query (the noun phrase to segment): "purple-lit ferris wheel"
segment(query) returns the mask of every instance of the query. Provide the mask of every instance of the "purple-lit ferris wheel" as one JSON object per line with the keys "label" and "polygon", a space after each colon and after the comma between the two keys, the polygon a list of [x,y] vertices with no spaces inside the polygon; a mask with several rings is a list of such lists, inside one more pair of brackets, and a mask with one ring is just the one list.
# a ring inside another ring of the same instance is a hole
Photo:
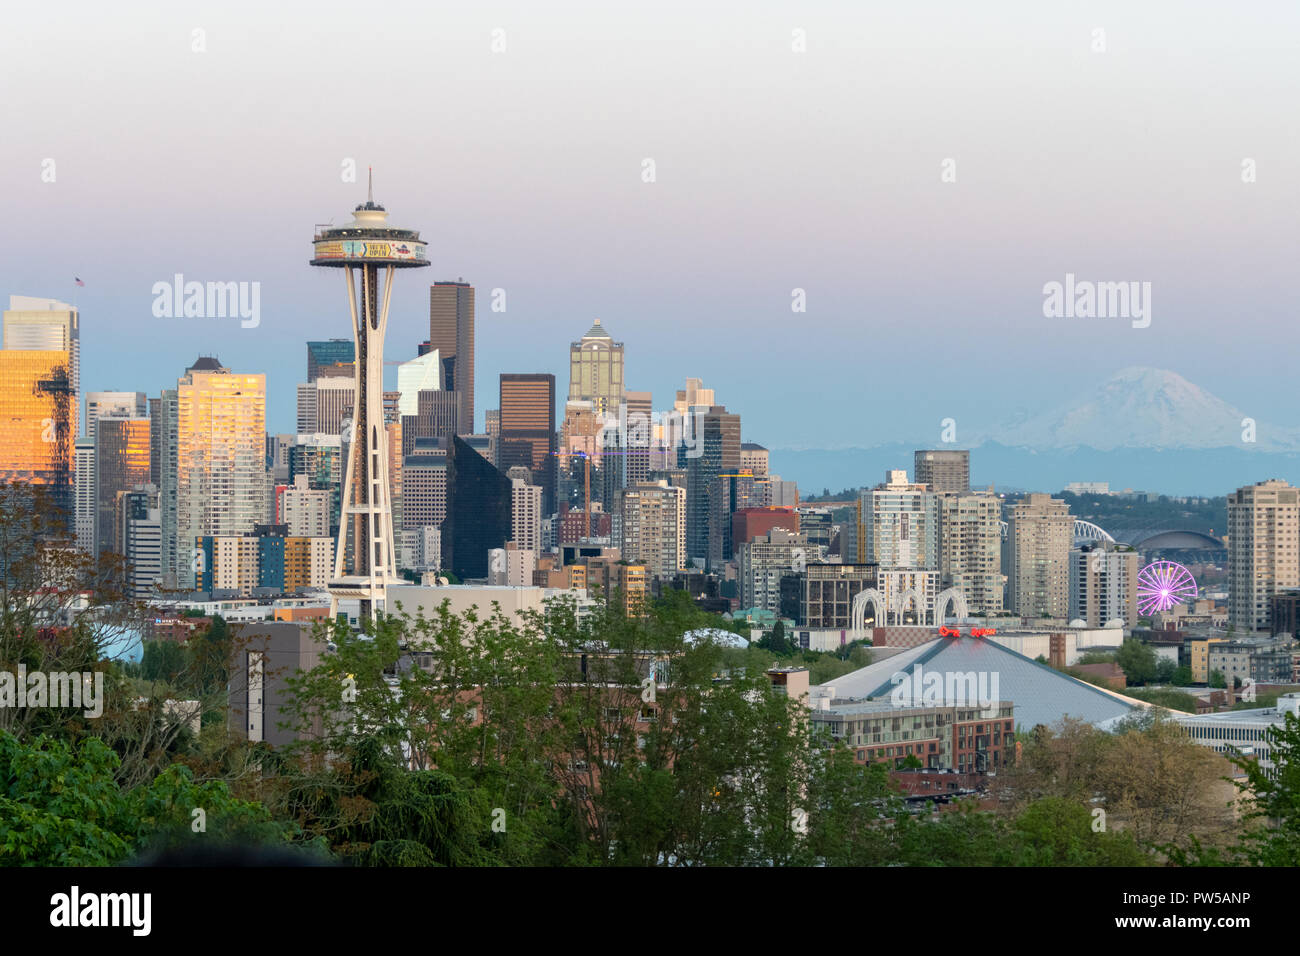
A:
{"label": "purple-lit ferris wheel", "polygon": [[1192,574],[1181,564],[1168,561],[1156,561],[1142,568],[1138,574],[1137,602],[1139,615],[1148,616],[1159,611],[1164,611],[1197,597],[1198,589]]}

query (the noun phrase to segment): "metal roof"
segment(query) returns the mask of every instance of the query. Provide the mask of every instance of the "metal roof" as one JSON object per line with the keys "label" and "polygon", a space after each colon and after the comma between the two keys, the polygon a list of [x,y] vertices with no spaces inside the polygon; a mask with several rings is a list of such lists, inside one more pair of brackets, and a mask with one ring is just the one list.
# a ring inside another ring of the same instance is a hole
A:
{"label": "metal roof", "polygon": [[[950,687],[947,675],[984,674],[992,698],[1014,702],[1016,724],[1027,729],[1039,724],[1051,726],[1068,716],[1096,725],[1109,724],[1147,706],[1145,703],[1076,679],[993,642],[966,636],[936,639],[830,681],[836,700],[868,698],[890,700],[896,686],[901,685],[900,696],[910,700],[912,687],[902,683],[902,674],[910,680],[915,672],[944,674],[944,688]],[[944,701],[949,707],[962,701]]]}

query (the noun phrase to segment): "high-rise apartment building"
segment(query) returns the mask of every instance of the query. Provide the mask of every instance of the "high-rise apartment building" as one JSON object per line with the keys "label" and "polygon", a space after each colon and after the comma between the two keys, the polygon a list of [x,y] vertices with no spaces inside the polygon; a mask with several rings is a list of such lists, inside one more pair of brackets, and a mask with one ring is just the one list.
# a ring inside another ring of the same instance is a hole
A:
{"label": "high-rise apartment building", "polygon": [[475,341],[475,320],[474,287],[462,280],[434,282],[430,290],[430,347],[440,354],[444,371],[442,389],[457,392],[456,425],[458,435],[474,433]]}
{"label": "high-rise apartment building", "polygon": [[1008,604],[1015,613],[1026,618],[1067,618],[1069,610],[1069,555],[1073,542],[1073,520],[1066,502],[1035,492],[1015,503],[1009,510],[1006,571],[1008,578]]}
{"label": "high-rise apartment building", "polygon": [[1070,620],[1084,620],[1089,627],[1100,628],[1115,620],[1123,621],[1125,627],[1135,627],[1138,621],[1137,597],[1138,553],[1131,548],[1120,548],[1110,543],[1096,543],[1070,552],[1069,613]]}
{"label": "high-rise apartment building", "polygon": [[873,563],[884,569],[902,568],[924,570],[939,570],[938,498],[922,484],[909,482],[905,470],[892,470],[887,473],[885,482],[861,493],[858,505],[859,516],[858,559],[860,563]]}
{"label": "high-rise apartment building", "polygon": [[402,530],[415,532],[428,527],[440,528],[447,515],[448,490],[447,481],[447,456],[445,440],[435,438],[416,441],[412,454],[403,459],[402,516]]}
{"label": "high-rise apartment building", "polygon": [[1001,563],[1002,548],[999,498],[991,492],[940,494],[937,498],[939,513],[939,564],[942,588],[955,588],[965,596],[969,612],[976,615],[999,614],[1003,608],[1004,584]]}
{"label": "high-rise apartment building", "polygon": [[281,498],[277,523],[284,523],[288,536],[307,537],[329,537],[331,532],[330,522],[331,504],[330,490],[323,488],[311,488],[307,475],[301,473],[295,477],[293,484],[280,492]]}
{"label": "high-rise apartment building", "polygon": [[926,484],[931,492],[940,494],[965,493],[970,490],[969,450],[917,450],[914,454],[914,479],[917,484]]}
{"label": "high-rise apartment building", "polygon": [[1271,623],[1271,600],[1279,591],[1300,586],[1300,490],[1281,480],[1273,479],[1240,488],[1228,496],[1229,623],[1241,634],[1269,630]]}
{"label": "high-rise apartment building", "polygon": [[530,483],[539,486],[543,493],[541,505],[544,515],[553,514],[556,508],[557,450],[555,376],[548,373],[504,373],[500,375],[497,447],[497,468],[504,472],[515,465],[530,469]]}
{"label": "high-rise apartment building", "polygon": [[619,513],[621,517],[616,545],[627,560],[644,564],[651,576],[668,579],[686,566],[686,492],[684,488],[672,486],[665,481],[630,483],[620,494]]}
{"label": "high-rise apartment building", "polygon": [[512,525],[511,540],[522,550],[540,554],[541,550],[542,493],[542,488],[519,478],[512,478]]}
{"label": "high-rise apartment building", "polygon": [[267,513],[265,467],[265,375],[233,373],[212,358],[201,357],[187,371],[175,389],[175,484],[176,504],[175,571],[181,587],[192,587],[198,565],[195,541],[201,536],[235,536],[251,532],[255,524],[264,522]]}
{"label": "high-rise apartment building", "polygon": [[150,483],[150,421],[146,418],[101,417],[98,422],[95,443],[95,460],[94,473],[96,512],[94,546],[97,551],[125,555],[124,496],[132,491]]}
{"label": "high-rise apartment building", "polygon": [[624,344],[613,340],[597,318],[593,325],[579,341],[572,342],[570,348],[570,381],[568,397],[570,401],[590,401],[596,415],[618,415],[624,392]]}
{"label": "high-rise apartment building", "polygon": [[315,384],[316,391],[315,408],[316,415],[314,433],[344,435],[345,443],[349,438],[344,427],[345,421],[350,423],[352,416],[351,412],[355,401],[355,383],[353,378],[339,376],[317,377]]}

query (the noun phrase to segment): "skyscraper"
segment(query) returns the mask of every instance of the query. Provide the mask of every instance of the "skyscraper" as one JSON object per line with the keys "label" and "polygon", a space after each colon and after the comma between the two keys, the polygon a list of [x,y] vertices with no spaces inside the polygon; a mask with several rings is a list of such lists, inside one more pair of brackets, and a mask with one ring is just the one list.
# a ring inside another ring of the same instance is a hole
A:
{"label": "skyscraper", "polygon": [[503,547],[512,535],[512,508],[513,486],[510,480],[493,466],[461,437],[454,437],[448,446],[447,463],[447,516],[442,525],[442,568],[451,570],[461,580],[487,578],[489,565],[489,551]]}
{"label": "skyscraper", "polygon": [[1271,623],[1271,598],[1284,589],[1300,587],[1300,491],[1282,480],[1272,479],[1237,489],[1228,496],[1229,624],[1244,635],[1254,631],[1269,631]]}
{"label": "skyscraper", "polygon": [[150,480],[150,421],[146,418],[101,417],[99,421],[95,443],[95,486],[96,522],[94,545],[96,551],[125,555],[124,497],[137,488],[148,485]]}
{"label": "skyscraper", "polygon": [[328,340],[307,342],[307,372],[306,381],[310,383],[315,382],[319,374],[319,370],[324,367],[340,365],[351,365],[355,360],[355,344],[351,339],[336,338]]}
{"label": "skyscraper", "polygon": [[969,479],[969,450],[917,450],[914,454],[914,479],[917,484],[926,484],[931,492],[939,494],[956,493],[965,493],[970,490]]}
{"label": "skyscraper", "polygon": [[475,412],[474,399],[475,377],[475,328],[474,287],[461,279],[434,283],[430,290],[430,347],[439,352],[444,366],[444,390],[458,392],[456,434],[470,434],[474,432]]}
{"label": "skyscraper", "polygon": [[0,474],[0,483],[23,482],[46,487],[54,504],[64,512],[69,531],[74,531],[75,505],[73,492],[77,407],[67,351],[0,349]]}
{"label": "skyscraper", "polygon": [[80,406],[80,336],[79,313],[74,306],[47,298],[10,295],[10,308],[3,315],[3,349],[8,350],[39,351],[60,351],[68,353],[69,380],[74,406]]}
{"label": "skyscraper", "polygon": [[689,447],[684,442],[679,450],[686,468],[687,518],[687,536],[688,558],[694,560],[697,566],[707,566],[709,554],[710,528],[710,492],[714,479],[720,475],[738,473],[740,462],[740,414],[727,412],[725,406],[713,406],[706,409],[695,409],[691,426],[694,443]]}
{"label": "skyscraper", "polygon": [[1073,541],[1073,519],[1065,502],[1035,492],[1010,507],[1008,526],[1006,571],[1008,578],[1008,604],[1015,613],[1026,618],[1045,617],[1063,619],[1068,616],[1069,604],[1068,570],[1069,554]]}
{"label": "skyscraper", "polygon": [[554,514],[556,507],[557,438],[555,408],[555,375],[547,373],[503,373],[500,377],[498,420],[497,467],[503,472],[514,466],[526,466],[531,472],[530,482],[542,488],[542,508],[545,515]]}
{"label": "skyscraper", "polygon": [[627,486],[648,481],[651,468],[651,451],[655,440],[652,393],[648,391],[625,391],[623,398],[625,408],[623,444],[625,451],[625,478]]}
{"label": "skyscraper", "polygon": [[443,389],[443,371],[440,353],[436,350],[430,350],[398,366],[399,415],[404,416],[416,416],[418,412],[418,395],[420,391],[437,391]]}
{"label": "skyscraper", "polygon": [[144,392],[105,391],[87,392],[85,399],[86,414],[83,433],[93,441],[96,436],[96,428],[98,419],[106,417],[141,419],[147,418],[149,414],[148,400]]}
{"label": "skyscraper", "polygon": [[74,528],[78,548],[92,554],[96,552],[95,543],[96,508],[95,493],[95,446],[91,440],[85,437],[76,439],[75,450]]}
{"label": "skyscraper", "polygon": [[[213,358],[201,357],[188,369],[174,392],[163,394],[164,413],[168,413],[169,393],[175,403],[174,435],[175,449],[174,485],[176,502],[174,554],[178,585],[193,588],[198,568],[196,541],[200,536],[237,536],[251,532],[255,524],[264,522],[267,511],[265,471],[265,375],[232,373]],[[164,482],[170,481],[165,461]]]}
{"label": "skyscraper", "polygon": [[617,415],[624,391],[624,344],[613,340],[597,319],[580,341],[572,342],[570,348],[570,372],[569,401],[590,401],[597,415],[606,414]]}

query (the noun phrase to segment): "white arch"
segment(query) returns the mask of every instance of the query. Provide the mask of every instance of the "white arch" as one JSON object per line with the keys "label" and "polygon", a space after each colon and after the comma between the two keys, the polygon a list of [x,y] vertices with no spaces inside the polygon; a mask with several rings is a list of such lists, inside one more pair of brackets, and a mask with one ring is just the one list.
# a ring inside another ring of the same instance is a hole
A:
{"label": "white arch", "polygon": [[851,631],[850,640],[859,640],[865,638],[865,607],[868,602],[872,603],[874,614],[874,625],[878,627],[886,624],[885,616],[883,612],[884,606],[883,595],[876,588],[862,590],[854,598],[851,613]]}
{"label": "white arch", "polygon": [[1076,541],[1084,540],[1114,542],[1115,538],[1099,526],[1091,522],[1076,518],[1073,527],[1073,535]]}
{"label": "white arch", "polygon": [[969,615],[968,605],[964,593],[955,588],[947,588],[937,596],[935,604],[935,619],[933,623],[937,626],[944,623],[945,616],[944,612],[949,601],[953,603],[954,616],[959,620],[966,619]]}
{"label": "white arch", "polygon": [[909,588],[897,594],[895,598],[895,624],[903,625],[909,596],[915,603],[918,626],[924,624],[925,610],[919,592],[914,588]]}

